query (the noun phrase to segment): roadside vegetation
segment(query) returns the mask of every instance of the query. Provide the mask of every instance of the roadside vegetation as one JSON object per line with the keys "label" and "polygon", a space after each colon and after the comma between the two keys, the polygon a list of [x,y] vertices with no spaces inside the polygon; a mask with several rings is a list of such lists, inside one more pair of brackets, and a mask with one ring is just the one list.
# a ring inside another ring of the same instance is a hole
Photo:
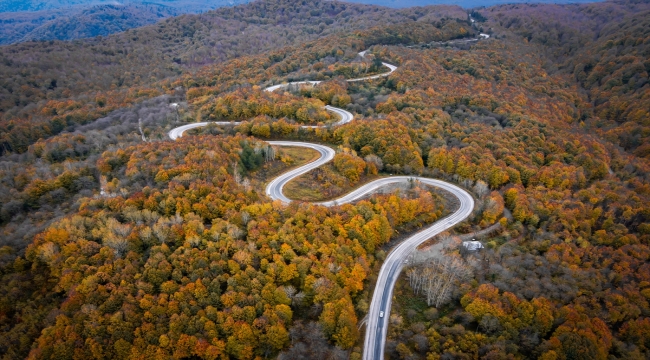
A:
{"label": "roadside vegetation", "polygon": [[[6,359],[179,358],[218,359],[360,357],[362,341],[359,322],[365,315],[373,285],[372,274],[400,237],[453,211],[454,203],[441,194],[420,187],[371,197],[354,204],[328,208],[302,203],[281,206],[265,197],[263,183],[275,174],[313,157],[309,150],[275,149],[264,141],[278,139],[323,142],[339,150],[331,165],[300,179],[312,196],[333,197],[383,173],[434,177],[453,182],[473,192],[478,202],[473,216],[453,229],[462,235],[500,224],[499,230],[486,236],[480,258],[464,258],[462,263],[422,263],[421,276],[398,283],[396,310],[390,317],[388,356],[410,359],[490,358],[591,359],[647,359],[650,328],[650,190],[644,132],[648,70],[642,55],[648,40],[648,2],[618,0],[582,5],[506,5],[478,11],[488,20],[472,26],[464,13],[443,18],[435,8],[392,10],[335,2],[267,1],[195,17],[187,16],[108,38],[75,43],[21,44],[2,48],[0,190],[0,353]],[[368,62],[377,59],[400,66],[390,77],[348,85],[337,70],[349,66],[352,75],[367,66],[356,54],[368,48]],[[357,114],[354,121],[342,126],[308,130],[299,126],[322,114],[322,105],[339,105]],[[469,37],[479,30],[494,35],[463,50],[408,48],[404,45]],[[209,127],[171,142],[166,132],[183,123],[221,119],[244,122],[237,127]],[[321,85],[266,95],[261,91],[265,86],[312,76],[330,77]],[[432,293],[424,282],[450,278],[453,269],[463,269],[448,293]],[[77,56],[82,65],[75,69],[46,65]],[[218,19],[225,23],[209,36],[202,29]],[[586,36],[571,36],[583,26]]]}
{"label": "roadside vegetation", "polygon": [[333,162],[320,167],[289,182],[285,188],[285,192],[289,198],[304,201],[322,201],[334,199],[348,193],[355,188],[379,177],[378,171],[382,169],[381,159],[374,157],[368,157],[368,159],[363,159],[354,154],[347,152],[341,152],[336,154]]}

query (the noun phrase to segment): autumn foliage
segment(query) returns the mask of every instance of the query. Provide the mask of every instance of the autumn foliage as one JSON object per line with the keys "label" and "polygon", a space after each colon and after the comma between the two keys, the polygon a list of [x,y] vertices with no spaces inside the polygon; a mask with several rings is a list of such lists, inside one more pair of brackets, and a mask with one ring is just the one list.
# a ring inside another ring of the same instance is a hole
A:
{"label": "autumn foliage", "polygon": [[[648,357],[650,330],[650,191],[647,152],[647,63],[643,52],[648,42],[640,30],[648,24],[647,2],[616,1],[584,5],[507,5],[481,10],[481,22],[471,25],[462,10],[458,20],[437,18],[434,8],[400,10],[382,20],[390,10],[359,11],[363,6],[329,2],[264,1],[218,13],[232,30],[232,42],[240,38],[239,22],[278,30],[248,43],[228,44],[218,36],[199,42],[192,34],[216,17],[178,19],[106,40],[66,44],[66,51],[100,51],[96,61],[108,58],[113,42],[140,43],[132,38],[160,31],[152,45],[181,40],[196,47],[164,62],[155,56],[141,67],[127,60],[83,81],[76,75],[55,83],[22,65],[4,62],[2,66],[24,72],[23,78],[5,81],[1,106],[0,217],[3,243],[0,252],[0,351],[8,358],[59,359],[124,358],[310,358],[360,355],[359,322],[367,313],[373,277],[392,240],[443,217],[456,206],[451,199],[413,183],[412,188],[332,208],[297,202],[287,206],[268,200],[263,191],[267,167],[283,172],[291,159],[271,157],[267,139],[295,139],[329,144],[338,152],[330,165],[309,175],[341,189],[360,185],[367,178],[399,174],[435,177],[461,185],[473,193],[477,204],[472,217],[454,229],[469,234],[499,223],[499,229],[481,238],[486,249],[472,259],[463,259],[464,278],[442,297],[431,295],[432,308],[416,295],[400,300],[420,309],[390,314],[387,353],[391,358],[483,358],[596,359]],[[209,126],[171,142],[166,135],[171,128],[196,121],[242,121],[238,127]],[[355,120],[343,126],[306,129],[301,124],[330,124],[338,119],[323,109],[327,103],[354,112]],[[472,35],[485,30],[493,36],[463,47],[423,45]],[[387,78],[350,83],[345,78],[382,71],[381,60],[400,66]],[[265,86],[297,80],[323,80],[321,85],[264,93]],[[324,20],[285,34],[281,24],[296,24],[301,16]],[[358,12],[362,25],[344,20]],[[33,45],[22,45],[28,58]],[[129,67],[133,78],[120,78]],[[20,51],[17,45],[0,52]],[[365,60],[356,54],[368,49]],[[284,12],[274,6],[288,3]]]}

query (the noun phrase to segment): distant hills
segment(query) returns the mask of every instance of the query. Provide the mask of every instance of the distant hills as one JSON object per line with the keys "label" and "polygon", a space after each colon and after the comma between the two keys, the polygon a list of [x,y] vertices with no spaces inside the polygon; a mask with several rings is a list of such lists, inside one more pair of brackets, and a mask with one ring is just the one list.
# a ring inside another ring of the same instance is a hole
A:
{"label": "distant hills", "polygon": [[182,1],[139,1],[123,2],[99,0],[95,1],[27,1],[27,2],[11,0],[0,2],[0,45],[36,40],[72,40],[82,38],[94,37],[100,35],[104,36],[134,28],[152,24],[162,19],[187,13],[200,13],[225,6],[230,6],[248,2],[248,0]]}
{"label": "distant hills", "polygon": [[597,2],[599,0],[517,0],[346,0],[349,2],[378,5],[396,8],[400,8],[417,6],[438,5],[457,5],[466,8],[483,7],[487,7],[496,5],[516,3],[554,3],[558,4],[583,3]]}
{"label": "distant hills", "polygon": [[174,16],[180,14],[178,10],[168,7],[156,5],[130,5],[126,6],[112,5],[100,5],[85,9],[76,8],[72,10],[45,10],[34,12],[5,13],[0,15],[1,44],[6,44],[34,40],[70,40],[101,35],[105,36],[117,32],[154,23],[163,18]]}
{"label": "distant hills", "polygon": [[150,1],[144,0],[56,0],[41,1],[8,0],[4,0],[0,2],[0,12],[27,12],[46,11],[75,8],[80,9],[85,9],[97,6],[106,5],[126,6],[133,5],[154,5],[171,7],[184,12],[200,12],[228,5],[233,5],[248,2],[239,0],[154,0]]}
{"label": "distant hills", "polygon": [[[28,41],[59,40],[70,40],[99,36],[105,36],[130,29],[155,23],[162,19],[189,13],[201,13],[225,6],[231,6],[250,2],[250,0],[145,0],[127,1],[105,0],[56,0],[50,1],[34,0],[30,1],[16,0],[0,0],[0,45],[10,44]],[[444,4],[457,5],[466,8],[512,3],[575,3],[594,2],[590,0],[542,0],[538,1],[514,0],[351,0],[346,2],[378,5],[395,8]]]}

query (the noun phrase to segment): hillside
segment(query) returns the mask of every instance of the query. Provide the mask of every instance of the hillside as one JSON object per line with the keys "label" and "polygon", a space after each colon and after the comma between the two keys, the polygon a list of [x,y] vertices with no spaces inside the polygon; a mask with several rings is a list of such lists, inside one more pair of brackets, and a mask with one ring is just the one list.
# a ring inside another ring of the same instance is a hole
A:
{"label": "hillside", "polygon": [[[477,10],[473,26],[462,9],[450,6],[397,9],[324,1],[266,0],[197,15],[184,15],[120,34],[74,42],[26,43],[2,47],[0,206],[0,355],[5,359],[199,358],[204,359],[361,359],[364,353],[364,319],[371,309],[380,270],[403,241],[429,225],[449,225],[414,256],[396,262],[401,268],[391,306],[381,318],[387,328],[386,359],[641,359],[650,357],[650,161],[647,156],[649,3],[634,0],[575,5],[505,5]],[[296,186],[308,194],[348,191],[369,179],[404,178],[405,186],[329,207],[301,201],[284,204],[265,191],[277,176],[309,161],[318,154],[270,142],[279,140],[313,143],[331,148],[333,161],[306,174]],[[448,217],[460,208],[458,197],[413,181],[414,176],[439,179],[469,191],[475,206],[464,221],[451,225]],[[239,121],[237,126],[206,125],[171,141],[169,130],[205,121]],[[353,121],[339,126],[325,104],[352,113]],[[481,240],[484,250],[470,254],[459,245],[460,238]],[[315,86],[292,85],[274,92],[264,91],[270,85],[307,80],[321,82]],[[346,81],[386,72],[389,63],[397,69],[380,78]],[[436,244],[447,244],[446,249],[432,251]]]}
{"label": "hillside", "polygon": [[183,1],[129,1],[125,2],[105,1],[88,1],[79,2],[71,1],[51,2],[18,2],[4,1],[0,7],[0,45],[10,44],[28,41],[61,40],[70,40],[94,37],[99,35],[104,36],[147,25],[152,24],[162,19],[188,13],[200,13],[225,6],[231,6],[247,2],[238,0],[233,1],[225,0],[205,2]]}
{"label": "hillside", "polygon": [[591,3],[596,1],[590,0],[544,0],[540,1],[522,0],[455,0],[371,0],[347,0],[347,2],[367,4],[385,6],[395,8],[402,8],[419,6],[442,5],[453,5],[460,6],[464,8],[470,8],[489,7],[502,4],[525,3],[529,3],[544,4],[549,3],[562,4],[585,3]]}
{"label": "hillside", "polygon": [[18,13],[27,12],[48,11],[53,10],[86,9],[97,6],[111,5],[118,6],[144,5],[165,6],[175,8],[185,13],[198,12],[214,9],[226,5],[234,5],[241,2],[235,1],[212,1],[208,2],[199,0],[156,0],[152,1],[130,0],[125,1],[103,0],[49,0],[45,1],[39,0],[29,0],[25,1],[21,0],[4,0],[0,6],[0,13],[9,12]]}
{"label": "hillside", "polygon": [[648,124],[650,96],[648,89],[648,75],[650,71],[650,43],[645,41],[650,33],[650,25],[647,20],[650,15],[649,3],[642,1],[612,1],[604,4],[562,7],[549,5],[540,9],[527,5],[497,7],[485,12],[491,20],[488,25],[510,30],[532,42],[541,46],[543,50],[549,53],[549,59],[558,70],[572,75],[588,93],[593,109],[581,119],[586,127],[640,157],[650,157],[650,128]]}
{"label": "hillside", "polygon": [[[439,22],[442,17],[451,16],[465,18],[465,12],[458,8],[445,7],[440,11],[434,7],[423,10],[401,10],[323,1],[302,4],[284,0],[273,0],[218,10],[199,15],[186,15],[162,21],[157,24],[108,37],[71,42],[26,43],[0,47],[0,142],[0,152],[24,152],[30,144],[40,138],[55,134],[70,126],[86,123],[119,107],[125,106],[150,93],[134,91],[137,86],[149,85],[210,64],[218,63],[244,55],[263,52],[341,32],[367,28],[381,24],[394,24],[405,21],[421,22],[443,30],[440,35],[469,36],[471,32],[457,33],[459,27],[451,21]],[[160,91],[160,84],[151,88]]]}
{"label": "hillside", "polygon": [[[232,6],[248,2],[250,0],[223,0],[213,1],[191,0],[143,1],[139,0],[119,1],[90,0],[86,1],[63,0],[59,1],[17,1],[7,0],[0,3],[0,45],[17,43],[27,41],[60,40],[72,40],[93,37],[99,35],[104,36],[155,23],[162,19],[183,14],[196,14],[226,6]],[[349,2],[400,8],[435,5],[448,6],[460,6],[466,8],[491,6],[504,2],[496,0],[490,2],[471,0],[446,1],[438,0],[389,1],[379,0],[359,0]],[[569,2],[562,0],[541,1],[541,2],[560,3]],[[591,2],[591,0],[574,0],[570,3]]]}
{"label": "hillside", "polygon": [[25,1],[21,0],[6,0],[1,3],[0,8],[0,12],[27,12],[47,10],[51,10],[74,7],[77,6],[85,6],[106,5],[114,2],[107,0],[64,0],[44,1],[34,0],[36,1],[29,0]]}
{"label": "hillside", "polygon": [[0,33],[2,37],[1,45],[27,41],[62,40],[70,40],[93,37],[100,35],[105,36],[133,28],[152,24],[162,19],[181,14],[179,10],[170,7],[154,5],[129,5],[125,6],[105,5],[100,5],[85,9],[74,9],[43,11],[31,13],[0,13]]}

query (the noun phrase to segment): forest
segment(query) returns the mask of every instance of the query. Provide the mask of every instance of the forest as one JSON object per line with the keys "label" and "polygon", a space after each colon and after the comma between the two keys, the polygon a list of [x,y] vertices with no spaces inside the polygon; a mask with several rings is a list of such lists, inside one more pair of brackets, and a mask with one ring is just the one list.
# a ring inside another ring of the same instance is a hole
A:
{"label": "forest", "polygon": [[[204,359],[361,359],[364,322],[381,262],[401,238],[453,212],[455,203],[443,192],[417,185],[369,197],[353,204],[326,208],[305,202],[335,197],[373,178],[397,174],[434,177],[458,184],[472,193],[477,202],[472,217],[418,249],[397,283],[384,355],[390,359],[640,359],[650,357],[650,161],[648,153],[650,6],[644,1],[622,0],[577,5],[515,4],[473,10],[481,21],[471,24],[464,9],[448,7],[394,9],[321,1],[265,0],[199,15],[187,15],[112,36],[72,42],[29,43],[0,47],[3,80],[1,93],[0,230],[0,353],[3,359],[199,358]],[[267,199],[263,186],[276,175],[311,159],[314,154],[268,145],[267,140],[297,140],[327,144],[338,151],[332,163],[288,185],[288,195],[297,200],[288,206]],[[172,142],[166,135],[170,129],[189,122],[242,121],[239,126],[209,126]],[[322,106],[335,105],[354,113],[355,120],[342,126],[307,129],[299,127],[337,121]],[[321,80],[320,85],[267,93],[265,86],[296,80]],[[399,66],[386,78],[352,83],[343,80],[382,72],[381,60]],[[412,46],[474,37],[480,32],[492,35],[468,46]],[[458,241],[475,236],[486,246],[477,256],[459,250]],[[427,256],[429,246],[440,242],[449,244],[443,259]],[[74,70],[62,66],[71,56],[89,60]],[[444,292],[431,290],[439,283],[449,283]]]}
{"label": "forest", "polygon": [[4,45],[32,41],[57,40],[73,40],[101,36],[105,36],[131,29],[153,24],[163,19],[188,13],[193,14],[200,13],[225,6],[231,6],[247,2],[238,0],[198,1],[173,0],[169,1],[137,1],[119,2],[104,0],[51,0],[47,1],[33,0],[5,0],[0,5],[0,44]]}
{"label": "forest", "polygon": [[[650,30],[645,20],[650,14],[645,1],[631,1],[622,3],[616,2],[594,5],[585,5],[585,10],[579,13],[563,12],[561,8],[549,5],[536,11],[526,11],[527,7],[505,7],[491,10],[492,16],[503,26],[532,42],[547,48],[550,53],[550,60],[557,67],[572,75],[582,88],[588,92],[594,116],[586,116],[581,120],[588,127],[609,141],[640,157],[650,157],[650,130],[647,123],[650,113],[647,105],[650,100],[647,86],[650,69],[650,44],[646,40]],[[544,28],[538,28],[537,21],[541,18],[554,20],[544,24]]]}
{"label": "forest", "polygon": [[[163,94],[166,80],[207,68],[209,64],[221,64],[225,61],[301,43],[341,32],[348,32],[380,25],[412,22],[430,33],[433,41],[471,35],[469,27],[463,32],[458,29],[464,25],[450,19],[467,17],[460,8],[445,9],[442,13],[431,8],[398,10],[336,2],[314,1],[307,3],[285,0],[271,0],[230,8],[225,8],[199,15],[185,15],[166,20],[151,26],[130,30],[113,36],[68,42],[57,41],[24,43],[0,47],[0,152],[24,153],[33,142],[65,130],[72,131],[76,125],[85,124],[120,108],[127,107],[144,99]],[[250,83],[251,79],[241,79],[240,83]]]}

